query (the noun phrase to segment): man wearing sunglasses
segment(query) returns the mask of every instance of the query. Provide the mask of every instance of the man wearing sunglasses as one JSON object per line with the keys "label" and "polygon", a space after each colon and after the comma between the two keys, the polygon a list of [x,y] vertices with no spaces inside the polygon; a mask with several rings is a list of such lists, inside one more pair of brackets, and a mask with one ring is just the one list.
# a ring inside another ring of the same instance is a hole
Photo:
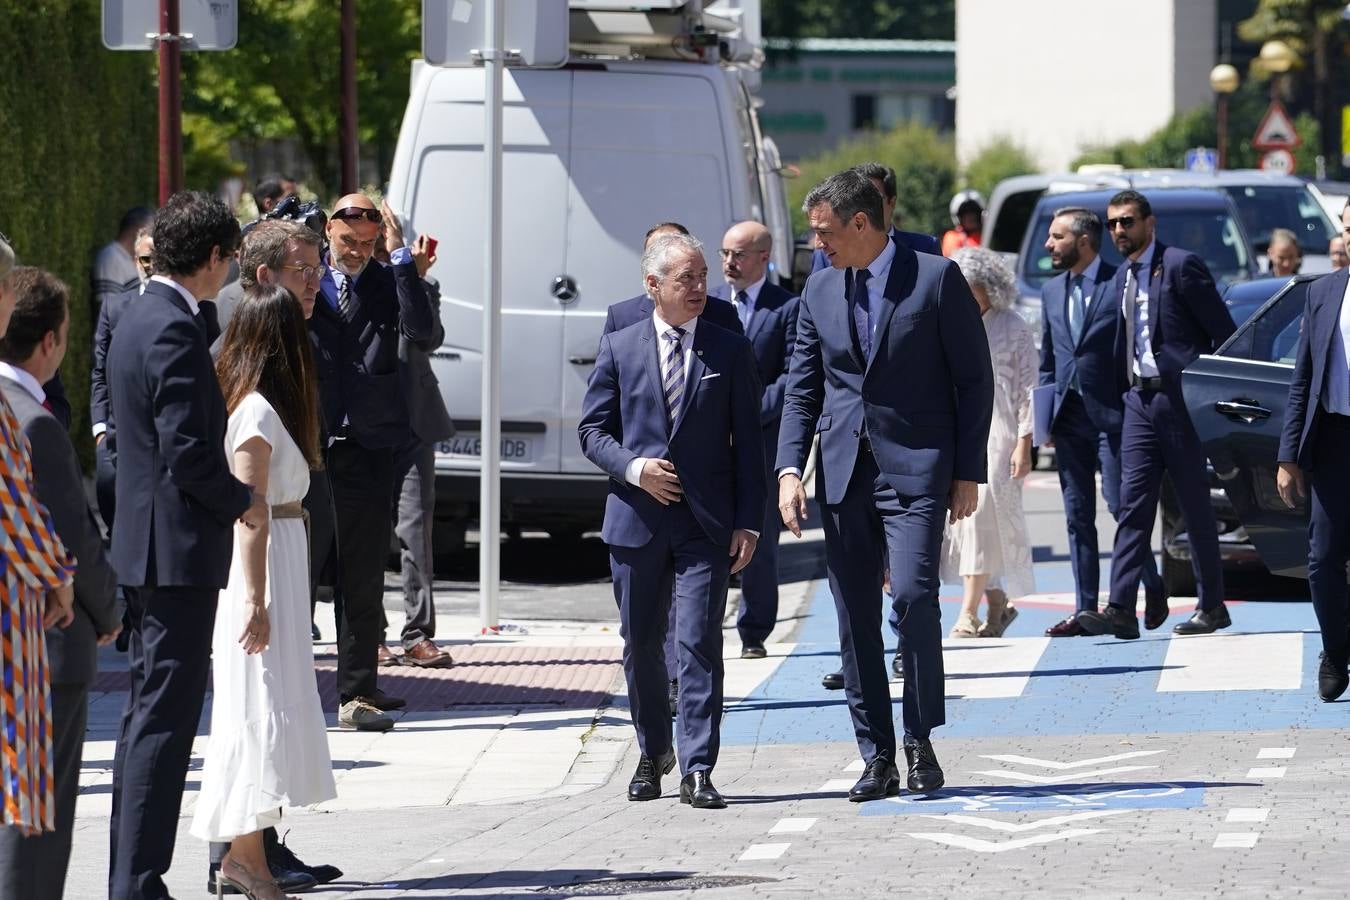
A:
{"label": "man wearing sunglasses", "polygon": [[[1109,606],[1102,612],[1080,612],[1079,623],[1091,634],[1111,633],[1122,640],[1140,637],[1136,611],[1141,577],[1152,556],[1151,540],[1163,474],[1170,474],[1185,519],[1199,596],[1195,615],[1173,628],[1176,634],[1207,634],[1232,624],[1223,599],[1223,579],[1205,455],[1182,398],[1179,374],[1201,354],[1213,352],[1236,328],[1203,261],[1194,253],[1162,244],[1155,237],[1155,220],[1148,200],[1136,190],[1122,190],[1109,201],[1105,226],[1125,262],[1116,273],[1109,296],[1117,298],[1120,311],[1115,347],[1117,377],[1124,404],[1121,438],[1121,478],[1118,523],[1114,546]],[[1147,598],[1144,626],[1152,631],[1164,623],[1170,610],[1164,598]]]}
{"label": "man wearing sunglasses", "polygon": [[[398,350],[400,334],[428,353],[435,348],[435,316],[399,222],[386,202],[380,210],[365,195],[351,194],[340,199],[325,228],[330,243],[309,328],[316,357],[321,402],[328,440],[327,467],[335,511],[338,554],[335,598],[339,622],[338,664],[339,724],[347,729],[385,731],[394,726],[386,713],[406,704],[377,688],[377,658],[382,636],[383,563],[389,547],[394,494],[394,450],[412,440],[409,417],[400,381]],[[371,262],[382,226],[391,266]]]}

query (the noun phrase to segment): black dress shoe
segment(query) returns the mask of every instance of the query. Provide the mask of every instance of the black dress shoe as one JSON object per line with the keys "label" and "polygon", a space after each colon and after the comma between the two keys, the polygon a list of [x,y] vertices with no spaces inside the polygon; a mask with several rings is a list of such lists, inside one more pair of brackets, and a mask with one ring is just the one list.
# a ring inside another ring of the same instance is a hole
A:
{"label": "black dress shoe", "polygon": [[844,675],[842,670],[824,675],[821,682],[824,688],[828,690],[841,690],[845,687]]}
{"label": "black dress shoe", "polygon": [[1045,634],[1050,637],[1069,637],[1086,635],[1087,633],[1078,620],[1077,615],[1072,615],[1046,629]]}
{"label": "black dress shoe", "polygon": [[904,748],[908,766],[907,785],[909,790],[916,793],[929,793],[939,790],[945,783],[945,776],[936,758],[930,739],[921,739],[911,743],[907,743]]}
{"label": "black dress shoe", "polygon": [[1325,702],[1332,702],[1339,698],[1350,685],[1350,673],[1347,673],[1347,664],[1344,658],[1336,659],[1322,652],[1318,673],[1318,690],[1320,698]]}
{"label": "black dress shoe", "polygon": [[[302,892],[314,888],[319,882],[311,875],[303,871],[286,869],[269,862],[269,871],[278,888],[284,893]],[[212,897],[222,895],[238,895],[243,894],[239,889],[228,883],[221,885],[218,893],[217,876],[220,864],[214,863],[209,866],[207,893]]]}
{"label": "black dress shoe", "polygon": [[1102,612],[1087,610],[1078,613],[1076,617],[1084,632],[1090,635],[1098,635],[1113,634],[1116,638],[1126,640],[1138,639],[1140,635],[1138,620],[1134,613],[1109,604]]}
{"label": "black dress shoe", "polygon": [[882,799],[899,794],[899,783],[898,770],[893,761],[883,756],[876,756],[866,767],[862,776],[850,790],[848,796],[849,802],[862,802]]}
{"label": "black dress shoe", "polygon": [[678,702],[679,698],[678,691],[678,680],[673,679],[669,681],[668,699],[670,715],[672,720],[676,719],[678,715]]}
{"label": "black dress shoe", "polygon": [[289,848],[284,839],[278,839],[275,829],[265,829],[263,834],[264,838],[264,848],[267,860],[274,873],[277,867],[309,875],[319,884],[327,884],[343,876],[343,871],[337,867],[329,864],[310,865],[305,863]]}
{"label": "black dress shoe", "polygon": [[1190,619],[1175,626],[1173,630],[1175,634],[1184,635],[1209,634],[1217,630],[1231,626],[1232,622],[1225,604],[1221,603],[1217,606],[1208,610],[1197,610]]}
{"label": "black dress shoe", "polygon": [[628,800],[633,801],[645,801],[658,799],[661,795],[661,777],[673,770],[676,760],[675,754],[672,750],[655,759],[644,755],[640,757],[638,765],[628,788]]}
{"label": "black dress shoe", "polygon": [[767,655],[766,649],[762,643],[744,643],[742,648],[741,659],[764,659]]}
{"label": "black dress shoe", "polygon": [[1160,593],[1146,592],[1144,620],[1146,630],[1155,630],[1164,624],[1170,613],[1170,609],[1166,596]]}
{"label": "black dress shoe", "polygon": [[680,784],[680,801],[697,809],[722,809],[728,806],[720,793],[712,783],[709,770],[700,770],[684,776]]}

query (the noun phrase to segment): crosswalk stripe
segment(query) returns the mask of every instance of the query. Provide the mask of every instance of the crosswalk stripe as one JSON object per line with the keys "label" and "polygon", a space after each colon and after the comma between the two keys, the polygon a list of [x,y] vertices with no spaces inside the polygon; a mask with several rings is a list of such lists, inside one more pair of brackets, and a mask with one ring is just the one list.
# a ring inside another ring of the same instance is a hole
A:
{"label": "crosswalk stripe", "polygon": [[1030,638],[983,640],[966,639],[944,642],[944,665],[946,673],[946,687],[949,695],[966,699],[983,699],[1020,697],[1026,689],[1031,673],[1035,670],[1051,638]]}
{"label": "crosswalk stripe", "polygon": [[1158,692],[1261,690],[1296,690],[1301,687],[1303,674],[1303,633],[1259,633],[1255,634],[1218,634],[1211,636],[1174,639],[1170,641],[1157,686]]}

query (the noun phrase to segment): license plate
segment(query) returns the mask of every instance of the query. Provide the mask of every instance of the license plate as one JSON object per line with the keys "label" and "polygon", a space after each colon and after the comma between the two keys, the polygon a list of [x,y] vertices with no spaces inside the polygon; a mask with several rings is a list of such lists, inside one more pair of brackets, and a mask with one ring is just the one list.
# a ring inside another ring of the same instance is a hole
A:
{"label": "license plate", "polygon": [[[468,433],[457,435],[446,441],[439,442],[436,448],[439,453],[455,458],[479,459],[482,454],[482,440],[480,435]],[[501,460],[505,462],[532,462],[535,450],[535,440],[530,437],[504,435],[501,439]]]}

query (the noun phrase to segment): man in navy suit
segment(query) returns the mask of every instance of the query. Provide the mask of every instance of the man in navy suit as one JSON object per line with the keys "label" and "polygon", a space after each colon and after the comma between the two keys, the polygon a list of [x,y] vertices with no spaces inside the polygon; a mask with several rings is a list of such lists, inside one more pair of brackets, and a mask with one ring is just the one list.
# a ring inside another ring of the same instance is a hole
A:
{"label": "man in navy suit", "polygon": [[[1202,353],[1210,353],[1233,333],[1235,326],[1202,259],[1187,250],[1165,246],[1154,237],[1156,222],[1147,199],[1137,191],[1123,190],[1110,199],[1106,226],[1126,263],[1116,274],[1110,294],[1119,311],[1115,349],[1117,385],[1124,398],[1121,443],[1120,511],[1114,546],[1109,606],[1100,613],[1080,613],[1078,622],[1092,634],[1111,633],[1122,640],[1140,637],[1136,611],[1140,581],[1152,555],[1151,540],[1163,474],[1170,474],[1185,520],[1199,593],[1197,612],[1173,630],[1179,634],[1209,634],[1232,623],[1223,600],[1223,579],[1205,455],[1181,396],[1180,373]],[[1165,602],[1145,609],[1145,627],[1155,629],[1165,621],[1168,610]]]}
{"label": "man in navy suit", "polygon": [[[766,484],[776,449],[788,368],[796,338],[797,297],[767,279],[772,243],[772,233],[760,222],[748,221],[733,225],[723,237],[721,252],[724,299],[731,301],[753,349],[759,378],[765,389],[759,406],[766,460]],[[741,600],[736,624],[742,643],[742,658],[758,659],[766,656],[764,644],[776,623],[779,597],[778,589],[777,552],[781,523],[775,496],[766,498],[764,527],[753,558],[741,576]]]}
{"label": "man in navy suit", "polygon": [[[1278,457],[1277,490],[1290,509],[1305,495],[1305,473],[1311,495],[1308,580],[1323,642],[1319,675],[1319,696],[1327,703],[1341,697],[1350,682],[1346,667],[1350,661],[1350,605],[1345,574],[1350,548],[1350,474],[1344,462],[1350,455],[1350,342],[1347,338],[1346,296],[1350,286],[1350,269],[1343,268],[1310,284],[1302,321],[1294,372],[1289,392]],[[1350,223],[1350,206],[1346,207],[1342,220]],[[1350,237],[1350,224],[1344,230]]]}
{"label": "man in navy suit", "polygon": [[590,379],[578,431],[582,452],[612,478],[601,536],[609,546],[616,599],[619,607],[629,702],[642,756],[627,792],[631,801],[658,799],[661,776],[674,767],[664,644],[670,602],[678,606],[679,727],[680,799],[699,809],[726,806],[710,777],[718,755],[723,692],[722,623],[729,573],[742,570],[752,558],[763,519],[765,486],[760,407],[761,390],[749,342],[698,319],[706,302],[707,268],[699,241],[683,234],[657,237],[642,255],[643,279],[656,306],[652,317],[602,337],[596,367]]}
{"label": "man in navy suit", "polygon": [[127,308],[108,350],[107,369],[111,408],[118,432],[117,518],[112,534],[112,562],[128,604],[130,685],[114,762],[109,890],[111,900],[160,900],[169,896],[162,877],[171,864],[188,761],[205,694],[217,597],[228,581],[235,520],[255,529],[269,516],[265,500],[232,476],[225,456],[226,408],[214,371],[199,301],[216,295],[228,273],[239,238],[239,225],[224,204],[202,192],[179,192],[155,215],[155,272],[142,297]]}
{"label": "man in navy suit", "polygon": [[[385,203],[382,212],[363,194],[341,197],[327,225],[330,247],[309,329],[316,359],[321,405],[329,442],[326,463],[336,520],[337,576],[335,602],[340,604],[338,655],[339,726],[355,730],[384,731],[394,726],[386,712],[407,705],[377,688],[378,649],[383,639],[384,562],[389,546],[394,500],[394,450],[412,440],[412,434],[401,382],[398,348],[401,335],[428,352],[436,348],[435,314],[397,218]],[[371,262],[382,223],[392,266]],[[322,559],[326,547],[311,556]]]}
{"label": "man in navy suit", "polygon": [[[1103,496],[1113,517],[1118,516],[1120,479],[1120,432],[1123,408],[1117,382],[1114,357],[1118,315],[1110,288],[1117,270],[1099,256],[1103,224],[1095,213],[1081,206],[1055,210],[1045,244],[1053,267],[1064,274],[1049,280],[1042,289],[1042,334],[1040,384],[1056,386],[1051,431],[1065,507],[1070,554],[1077,591],[1077,612],[1098,610],[1100,576],[1098,539],[1096,529],[1096,470],[1100,464]],[[1143,573],[1148,609],[1160,603],[1166,616],[1165,596],[1156,564],[1150,554]],[[1074,614],[1045,630],[1048,637],[1075,636],[1087,634]]]}
{"label": "man in navy suit", "polygon": [[[933,235],[903,231],[894,227],[893,222],[898,199],[896,174],[892,168],[876,162],[855,165],[854,170],[871,180],[883,197],[883,215],[889,234],[898,244],[916,252],[941,255],[940,244]],[[817,249],[812,258],[812,273],[831,267],[829,259],[823,250]]]}
{"label": "man in navy suit", "polygon": [[979,484],[986,481],[986,447],[993,407],[993,374],[987,341],[976,302],[955,264],[939,256],[915,253],[887,235],[880,194],[864,175],[849,169],[814,187],[803,204],[818,244],[833,266],[809,277],[800,301],[796,345],[787,384],[777,458],[780,511],[784,522],[798,537],[808,510],[800,476],[815,434],[820,433],[818,499],[822,507],[829,579],[837,610],[846,696],[866,770],[848,796],[853,801],[880,799],[898,792],[897,749],[877,598],[882,592],[884,559],[889,560],[893,626],[901,636],[904,741],[909,789],[924,793],[939,789],[945,781],[930,739],[932,729],[945,723],[938,564],[945,519],[954,522],[974,512]]}

